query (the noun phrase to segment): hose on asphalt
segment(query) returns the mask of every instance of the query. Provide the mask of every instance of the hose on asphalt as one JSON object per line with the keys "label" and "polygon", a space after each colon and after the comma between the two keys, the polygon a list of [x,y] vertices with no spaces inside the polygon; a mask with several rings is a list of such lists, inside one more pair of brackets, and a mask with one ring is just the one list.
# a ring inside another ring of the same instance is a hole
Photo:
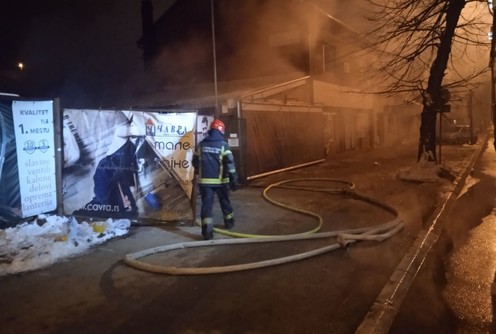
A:
{"label": "hose on asphalt", "polygon": [[[263,190],[263,196],[268,202],[280,207],[309,216],[317,219],[317,226],[306,232],[284,235],[264,235],[239,233],[217,228],[213,229],[217,233],[232,237],[232,239],[216,239],[201,241],[183,242],[151,248],[128,254],[123,258],[126,264],[136,269],[153,273],[172,275],[202,275],[242,271],[271,266],[297,261],[332,251],[341,248],[347,248],[350,244],[360,241],[376,241],[380,242],[393,236],[403,228],[403,222],[396,209],[383,202],[355,192],[353,183],[327,178],[302,178],[279,181],[270,185]],[[138,259],[155,254],[180,249],[213,246],[279,242],[316,239],[319,238],[335,238],[335,242],[323,247],[293,255],[256,262],[214,267],[179,267],[151,264]],[[317,213],[280,202],[275,200],[268,195],[269,190],[275,188],[282,188],[309,191],[314,191],[347,196],[353,199],[360,200],[383,209],[395,216],[391,221],[376,226],[325,232],[319,232],[323,225],[323,218]],[[344,187],[315,189],[314,187],[290,186],[286,184],[303,181],[334,182],[345,186]]]}

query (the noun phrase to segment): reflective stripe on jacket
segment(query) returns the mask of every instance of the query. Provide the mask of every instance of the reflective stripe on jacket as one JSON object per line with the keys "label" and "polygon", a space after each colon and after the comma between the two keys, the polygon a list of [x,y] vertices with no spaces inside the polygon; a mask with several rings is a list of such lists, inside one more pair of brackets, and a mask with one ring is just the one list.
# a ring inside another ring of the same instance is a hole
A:
{"label": "reflective stripe on jacket", "polygon": [[221,185],[229,183],[229,175],[236,173],[234,158],[229,146],[225,140],[221,132],[215,129],[210,129],[207,137],[198,145],[193,158],[193,165],[198,175],[198,184],[203,185]]}

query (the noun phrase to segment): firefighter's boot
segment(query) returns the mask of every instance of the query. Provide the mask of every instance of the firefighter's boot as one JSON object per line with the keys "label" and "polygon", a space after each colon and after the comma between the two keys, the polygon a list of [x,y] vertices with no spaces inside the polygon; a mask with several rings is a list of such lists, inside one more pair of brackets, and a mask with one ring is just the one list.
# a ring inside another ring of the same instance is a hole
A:
{"label": "firefighter's boot", "polygon": [[233,228],[235,223],[235,220],[233,215],[232,213],[227,215],[224,218],[224,224],[226,229],[229,230]]}
{"label": "firefighter's boot", "polygon": [[213,218],[206,218],[202,220],[202,235],[204,240],[208,240],[213,239]]}

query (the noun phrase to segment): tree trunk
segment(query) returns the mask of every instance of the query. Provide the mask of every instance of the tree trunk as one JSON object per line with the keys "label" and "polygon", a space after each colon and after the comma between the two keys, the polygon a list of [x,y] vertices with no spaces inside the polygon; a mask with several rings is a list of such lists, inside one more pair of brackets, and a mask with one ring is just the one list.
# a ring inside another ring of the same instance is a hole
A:
{"label": "tree trunk", "polygon": [[429,161],[437,161],[436,152],[436,119],[437,113],[435,109],[424,104],[423,110],[421,114],[420,137],[419,144],[419,148],[417,160],[419,162],[421,158],[426,159]]}
{"label": "tree trunk", "polygon": [[446,26],[441,35],[436,57],[432,65],[428,82],[428,86],[424,96],[423,109],[421,116],[421,120],[418,155],[418,161],[423,157],[431,161],[437,162],[436,151],[436,115],[440,112],[443,102],[441,96],[441,92],[442,82],[449,58],[453,38],[461,12],[465,5],[466,0],[447,0],[448,4],[446,15]]}

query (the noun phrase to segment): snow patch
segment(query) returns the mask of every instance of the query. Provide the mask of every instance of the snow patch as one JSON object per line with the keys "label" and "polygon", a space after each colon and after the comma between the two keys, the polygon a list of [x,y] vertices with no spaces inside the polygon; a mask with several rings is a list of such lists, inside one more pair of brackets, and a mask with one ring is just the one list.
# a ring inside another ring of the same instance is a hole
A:
{"label": "snow patch", "polygon": [[130,227],[130,221],[126,219],[99,221],[90,224],[85,221],[78,223],[74,217],[47,216],[41,214],[35,221],[23,223],[11,228],[0,230],[0,276],[19,273],[47,267],[62,259],[84,253],[93,245],[100,244],[109,239],[127,234]]}
{"label": "snow patch", "polygon": [[454,174],[448,169],[428,159],[428,156],[424,155],[417,164],[411,167],[400,169],[397,174],[397,178],[401,180],[406,181],[421,183],[433,183],[437,182],[442,179],[447,179],[451,181],[455,180]]}

